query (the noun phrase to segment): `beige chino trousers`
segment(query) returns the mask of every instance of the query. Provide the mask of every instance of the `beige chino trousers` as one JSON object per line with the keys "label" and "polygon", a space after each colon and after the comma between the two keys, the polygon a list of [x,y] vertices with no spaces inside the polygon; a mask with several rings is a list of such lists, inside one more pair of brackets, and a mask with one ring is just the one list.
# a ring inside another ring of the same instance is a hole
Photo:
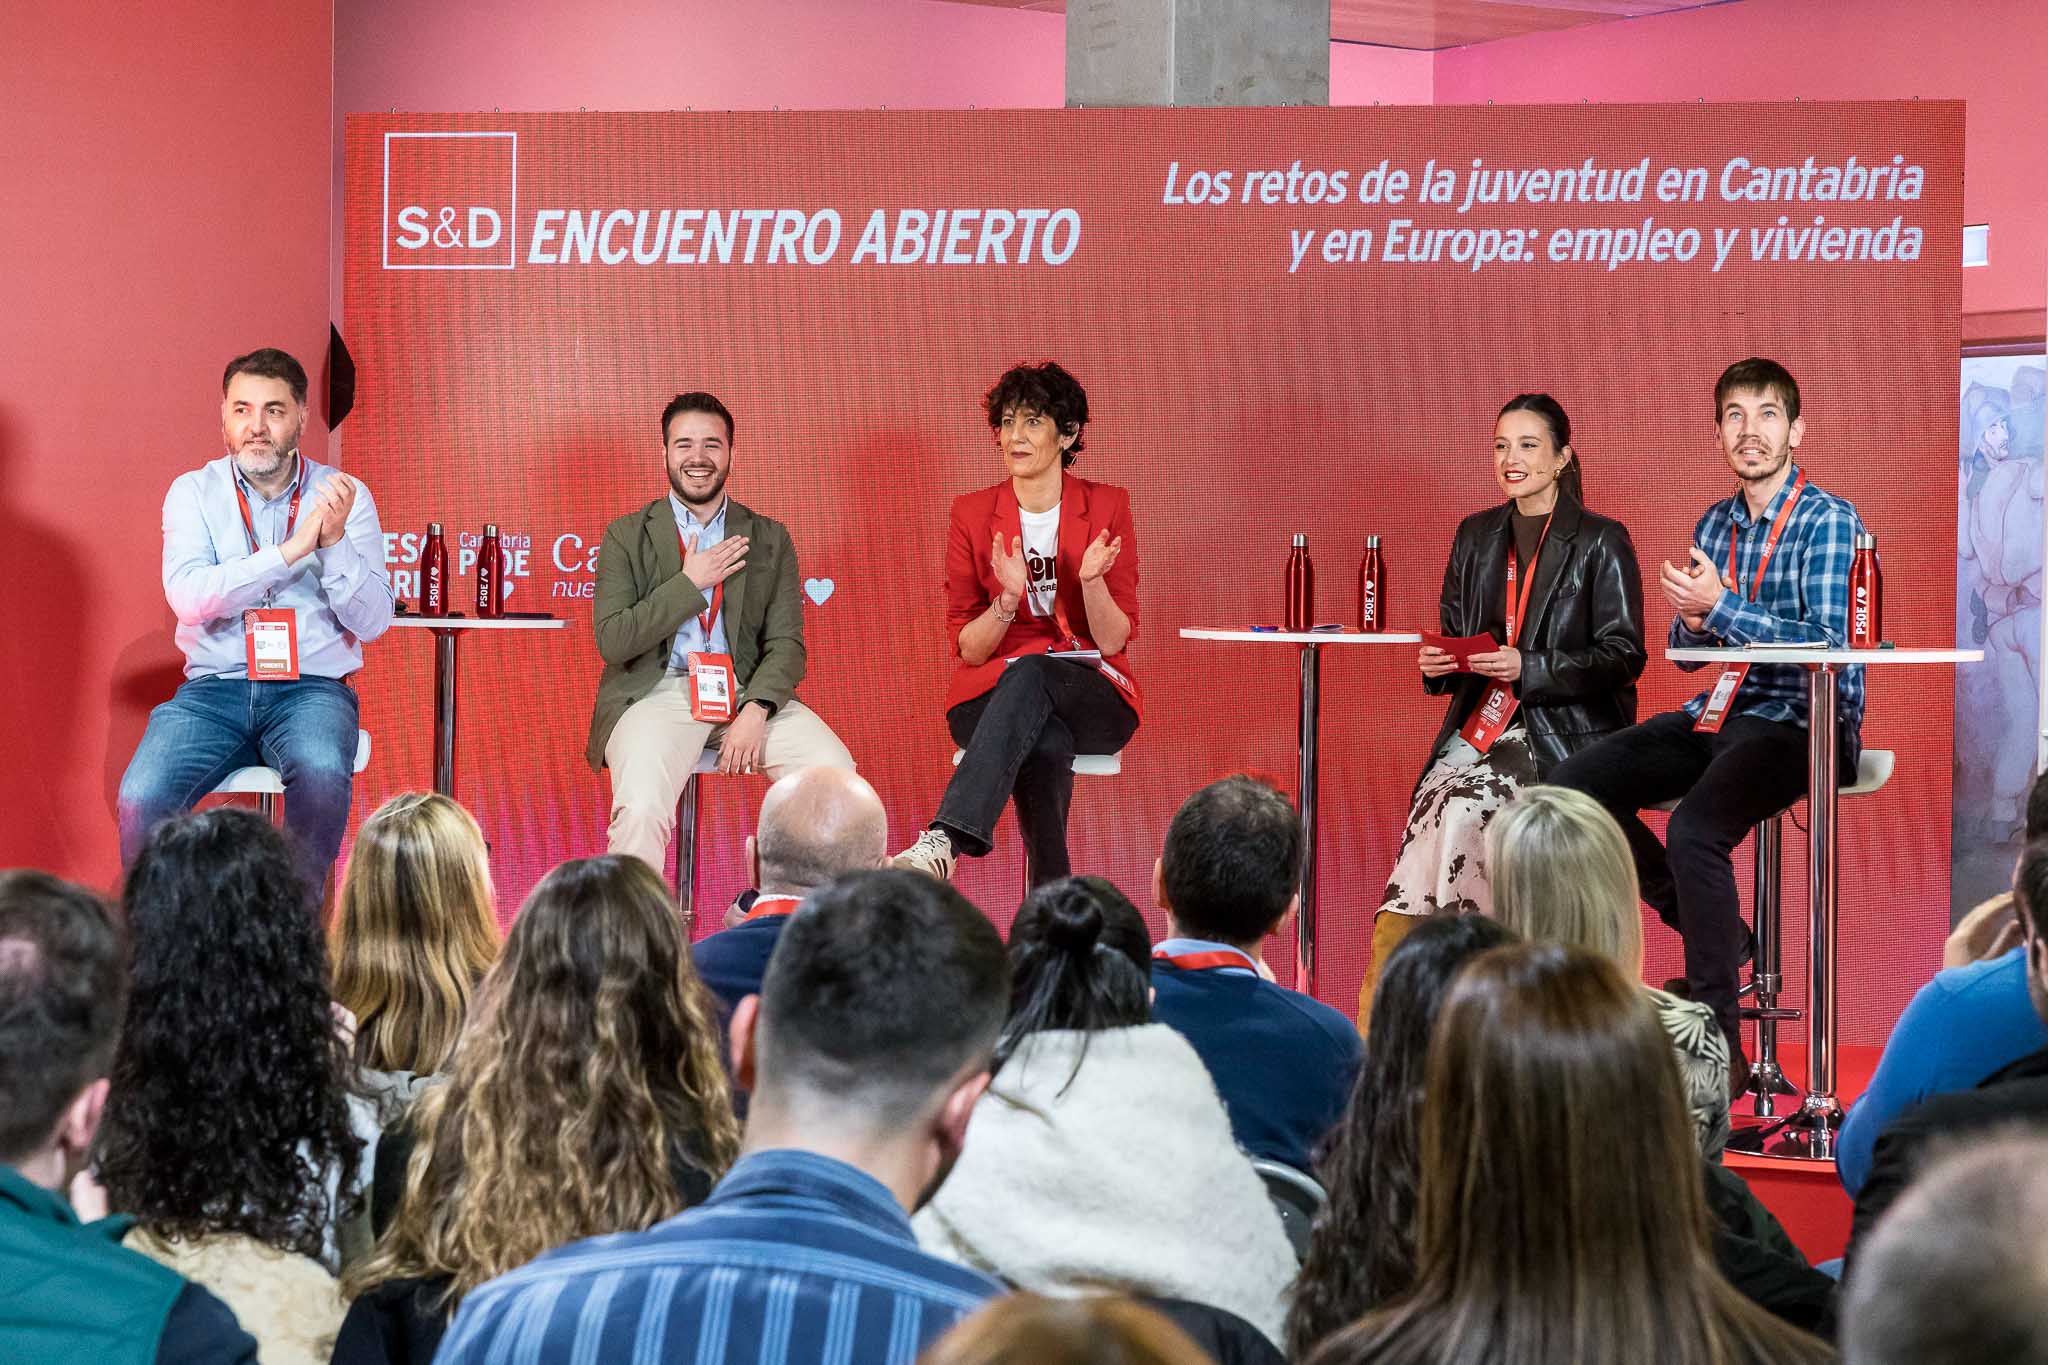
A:
{"label": "beige chino trousers", "polygon": [[[688,672],[670,669],[648,694],[625,710],[607,742],[606,761],[611,774],[612,798],[608,830],[608,852],[638,856],[660,873],[674,828],[678,801],[704,750],[720,745],[728,724],[697,721],[691,714]],[[792,697],[766,723],[761,766],[772,780],[809,766],[856,767],[847,748],[817,714]]]}

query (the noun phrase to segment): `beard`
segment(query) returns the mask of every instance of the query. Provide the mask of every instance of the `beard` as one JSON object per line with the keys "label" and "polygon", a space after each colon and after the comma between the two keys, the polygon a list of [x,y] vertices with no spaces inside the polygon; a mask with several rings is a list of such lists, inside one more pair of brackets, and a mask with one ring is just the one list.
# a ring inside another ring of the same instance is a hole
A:
{"label": "beard", "polygon": [[[1767,450],[1759,452],[1765,463],[1756,469],[1737,468],[1736,472],[1739,480],[1746,483],[1767,481],[1782,472],[1789,461],[1791,450],[1789,445],[1774,452]],[[1738,452],[1736,457],[1739,461],[1748,457],[1746,452]]]}
{"label": "beard", "polygon": [[235,463],[245,477],[260,481],[271,478],[287,467],[296,454],[297,440],[295,435],[292,440],[279,444],[253,444],[247,441],[231,450]]}
{"label": "beard", "polygon": [[722,494],[730,472],[729,465],[726,470],[719,472],[708,492],[701,496],[693,496],[678,473],[671,471],[669,477],[672,489],[677,497],[686,505],[696,507],[714,506]]}

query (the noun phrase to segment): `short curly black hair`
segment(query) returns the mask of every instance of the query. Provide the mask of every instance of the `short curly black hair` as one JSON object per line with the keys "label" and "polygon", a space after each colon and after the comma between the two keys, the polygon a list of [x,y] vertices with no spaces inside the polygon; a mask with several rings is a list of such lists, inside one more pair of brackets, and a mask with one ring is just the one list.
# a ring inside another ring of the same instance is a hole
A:
{"label": "short curly black hair", "polygon": [[1062,468],[1070,467],[1084,448],[1081,431],[1089,419],[1088,397],[1080,383],[1060,365],[1050,360],[1035,364],[1017,364],[1006,370],[984,397],[983,404],[991,430],[1000,429],[1004,413],[1016,410],[1036,411],[1050,417],[1062,434],[1071,434],[1075,439],[1062,453]]}
{"label": "short curly black hair", "polygon": [[273,1247],[319,1258],[332,1228],[353,1212],[361,1143],[352,1130],[347,1099],[352,1068],[331,1015],[327,958],[314,901],[281,833],[247,809],[217,809],[167,820],[153,831],[128,873],[122,897],[133,946],[132,987],[97,1146],[97,1167],[114,1211],[132,1215],[151,1232],[181,1241],[219,1233],[244,1233]]}

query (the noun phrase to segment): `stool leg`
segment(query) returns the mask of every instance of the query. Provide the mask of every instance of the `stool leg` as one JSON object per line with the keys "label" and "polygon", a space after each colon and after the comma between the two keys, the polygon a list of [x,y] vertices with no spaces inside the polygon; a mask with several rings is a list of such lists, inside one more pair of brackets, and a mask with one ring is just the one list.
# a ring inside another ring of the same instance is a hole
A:
{"label": "stool leg", "polygon": [[698,830],[698,775],[693,772],[687,779],[678,801],[676,825],[676,860],[675,889],[686,939],[692,934],[694,927],[695,842]]}
{"label": "stool leg", "polygon": [[1777,1023],[1784,1013],[1777,1004],[1782,985],[1781,962],[1781,876],[1782,816],[1774,816],[1756,826],[1753,835],[1755,857],[1754,912],[1756,947],[1753,968],[1757,1031],[1757,1055],[1750,1069],[1748,1091],[1756,1096],[1753,1113],[1763,1118],[1774,1115],[1774,1096],[1797,1093],[1784,1076],[1777,1055]]}

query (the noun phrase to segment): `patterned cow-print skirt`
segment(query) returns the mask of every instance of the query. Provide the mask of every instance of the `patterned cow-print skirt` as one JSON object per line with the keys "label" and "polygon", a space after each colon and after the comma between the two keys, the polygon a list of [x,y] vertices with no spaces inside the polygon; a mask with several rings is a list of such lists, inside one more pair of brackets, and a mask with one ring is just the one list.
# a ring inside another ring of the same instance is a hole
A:
{"label": "patterned cow-print skirt", "polygon": [[1416,791],[1407,825],[1380,910],[1407,915],[1491,913],[1491,895],[1484,862],[1485,831],[1495,815],[1538,778],[1526,729],[1518,723],[1501,736],[1484,756],[1456,733],[1441,746]]}

